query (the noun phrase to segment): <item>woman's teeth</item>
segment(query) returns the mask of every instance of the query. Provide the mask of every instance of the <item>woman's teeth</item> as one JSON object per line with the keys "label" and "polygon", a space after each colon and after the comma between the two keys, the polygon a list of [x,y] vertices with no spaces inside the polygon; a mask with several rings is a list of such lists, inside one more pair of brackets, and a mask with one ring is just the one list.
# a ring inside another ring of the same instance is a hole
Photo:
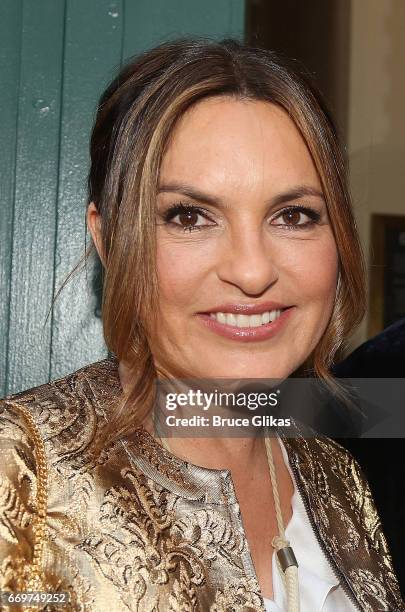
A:
{"label": "woman's teeth", "polygon": [[260,314],[250,315],[227,313],[218,312],[214,313],[210,313],[210,317],[215,319],[220,323],[238,327],[258,327],[273,321],[279,317],[282,311],[280,310],[274,310],[272,311],[268,311]]}

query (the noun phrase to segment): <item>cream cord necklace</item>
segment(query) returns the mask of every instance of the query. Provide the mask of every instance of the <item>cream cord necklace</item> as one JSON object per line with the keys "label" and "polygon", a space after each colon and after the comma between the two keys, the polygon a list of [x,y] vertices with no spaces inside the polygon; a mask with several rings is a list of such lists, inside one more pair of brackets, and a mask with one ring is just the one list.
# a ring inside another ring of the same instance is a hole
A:
{"label": "cream cord necklace", "polygon": [[298,568],[298,564],[293,551],[285,537],[285,533],[281,510],[280,501],[274,464],[270,437],[265,437],[265,444],[270,474],[272,486],[275,509],[279,535],[274,537],[272,541],[272,545],[276,550],[277,565],[283,580],[286,591],[287,599],[287,612],[299,612],[300,608],[299,599]]}
{"label": "cream cord necklace", "polygon": [[[275,469],[270,439],[270,437],[265,437],[265,444],[272,486],[275,509],[279,535],[273,538],[272,545],[276,550],[277,565],[283,580],[286,591],[287,599],[287,612],[300,612],[299,597],[298,572],[298,565],[293,551],[285,537],[284,526],[282,516]],[[167,451],[171,453],[169,446],[166,439],[159,437],[160,443]]]}

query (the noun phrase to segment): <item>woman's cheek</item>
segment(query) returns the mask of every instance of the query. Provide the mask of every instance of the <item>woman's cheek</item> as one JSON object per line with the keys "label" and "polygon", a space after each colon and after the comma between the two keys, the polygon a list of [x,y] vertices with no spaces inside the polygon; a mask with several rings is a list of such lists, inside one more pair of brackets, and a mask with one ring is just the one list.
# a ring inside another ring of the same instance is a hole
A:
{"label": "woman's cheek", "polygon": [[212,269],[215,259],[214,248],[208,248],[206,244],[194,242],[192,238],[182,237],[182,240],[165,240],[157,247],[157,263],[158,281],[161,305],[181,305],[186,306],[199,301],[199,297],[204,290],[204,283],[208,273]]}
{"label": "woman's cheek", "polygon": [[336,289],[338,269],[338,255],[335,242],[332,234],[328,232],[325,236],[318,240],[302,242],[291,246],[287,261],[296,278],[297,286],[300,286],[301,295],[305,295],[310,298],[328,301],[328,297],[331,292],[334,294]]}
{"label": "woman's cheek", "polygon": [[328,294],[335,296],[338,274],[338,254],[334,240],[330,240],[324,244],[324,248],[318,250],[318,255],[314,259],[314,273],[312,281],[314,290],[325,294],[325,299]]}

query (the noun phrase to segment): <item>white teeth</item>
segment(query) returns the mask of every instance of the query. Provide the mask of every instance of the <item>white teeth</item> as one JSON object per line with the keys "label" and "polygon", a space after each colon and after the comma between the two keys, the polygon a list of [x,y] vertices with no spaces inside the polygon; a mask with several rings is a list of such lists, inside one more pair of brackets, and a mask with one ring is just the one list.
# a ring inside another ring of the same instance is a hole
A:
{"label": "white teeth", "polygon": [[227,322],[226,319],[227,318],[225,314],[221,312],[218,312],[217,315],[217,320],[221,323],[225,324]]}
{"label": "white teeth", "polygon": [[249,327],[250,325],[250,321],[249,323],[250,317],[247,315],[240,314],[236,315],[236,323],[238,327]]}
{"label": "white teeth", "polygon": [[267,311],[261,314],[248,315],[242,314],[224,313],[220,312],[214,313],[210,313],[210,317],[215,319],[221,323],[236,327],[257,327],[275,321],[280,315],[282,310],[274,310],[272,311]]}
{"label": "white teeth", "polygon": [[237,319],[235,314],[234,314],[231,313],[226,315],[226,323],[229,325],[233,326],[237,326]]}
{"label": "white teeth", "polygon": [[280,312],[281,311],[272,311],[268,314],[270,314],[270,322],[272,322],[279,316]]}
{"label": "white teeth", "polygon": [[258,315],[253,315],[249,317],[249,321],[250,327],[257,327],[261,325],[262,325],[262,315],[260,314]]}

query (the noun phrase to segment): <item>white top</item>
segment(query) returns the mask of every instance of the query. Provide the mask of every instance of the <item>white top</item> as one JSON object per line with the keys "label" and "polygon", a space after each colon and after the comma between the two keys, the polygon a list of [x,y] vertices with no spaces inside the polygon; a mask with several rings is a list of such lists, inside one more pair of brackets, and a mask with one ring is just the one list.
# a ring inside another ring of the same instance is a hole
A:
{"label": "white top", "polygon": [[[291,503],[293,512],[291,519],[285,529],[286,537],[294,551],[298,564],[298,577],[300,597],[300,612],[358,612],[358,608],[356,608],[340,585],[338,579],[335,575],[314,533],[288,461],[288,456],[284,446],[279,437],[277,437],[282,450],[284,461],[289,471],[295,488]],[[287,612],[287,602],[285,588],[276,563],[275,550],[272,557],[273,600],[264,598],[266,612]]]}

